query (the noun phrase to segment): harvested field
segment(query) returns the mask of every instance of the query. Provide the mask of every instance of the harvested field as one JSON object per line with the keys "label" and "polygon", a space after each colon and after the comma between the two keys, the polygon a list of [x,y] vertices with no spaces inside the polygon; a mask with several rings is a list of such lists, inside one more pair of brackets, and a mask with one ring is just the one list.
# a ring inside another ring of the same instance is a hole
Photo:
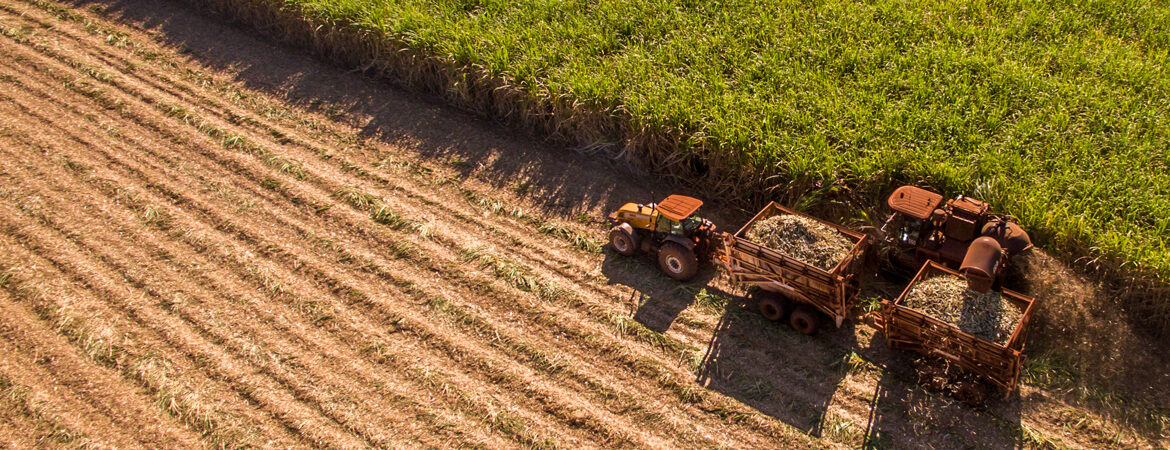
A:
{"label": "harvested field", "polygon": [[752,225],[746,234],[749,239],[802,261],[830,272],[851,250],[853,243],[844,235],[835,229],[811,219],[791,214],[781,214],[758,221]]}
{"label": "harvested field", "polygon": [[[19,0],[0,4],[0,402],[0,444],[16,447],[77,446],[162,447],[708,448],[713,447],[930,447],[1052,445],[1087,447],[1164,445],[1160,419],[1138,421],[1057,389],[1028,384],[1021,397],[975,409],[915,386],[912,373],[867,328],[843,329],[815,341],[770,324],[745,309],[735,291],[709,273],[684,286],[667,279],[649,262],[602,252],[603,213],[630,199],[661,198],[665,192],[643,188],[645,179],[601,161],[499,132],[497,127],[329,66],[171,2],[124,1],[68,3]],[[654,320],[670,324],[660,333],[642,324]]]}
{"label": "harvested field", "polygon": [[957,326],[960,330],[991,342],[1006,344],[1023,317],[1023,312],[998,292],[993,290],[986,293],[981,293],[968,289],[967,282],[961,278],[947,275],[942,275],[924,279],[912,286],[903,299],[905,305]]}

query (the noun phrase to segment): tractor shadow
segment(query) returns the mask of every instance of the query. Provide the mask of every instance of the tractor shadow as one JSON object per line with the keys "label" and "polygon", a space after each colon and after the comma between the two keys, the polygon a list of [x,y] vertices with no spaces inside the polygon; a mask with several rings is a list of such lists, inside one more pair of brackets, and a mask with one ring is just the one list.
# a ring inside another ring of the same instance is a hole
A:
{"label": "tractor shadow", "polygon": [[702,265],[697,275],[689,282],[680,282],[670,278],[661,272],[656,261],[652,257],[642,254],[631,256],[622,256],[607,248],[607,253],[601,268],[609,283],[625,286],[632,289],[631,295],[626,300],[630,306],[633,319],[650,330],[664,334],[675,322],[680,320],[681,313],[689,307],[702,303],[718,296],[726,296],[730,295],[711,286],[713,280],[719,274],[715,268],[707,264]]}

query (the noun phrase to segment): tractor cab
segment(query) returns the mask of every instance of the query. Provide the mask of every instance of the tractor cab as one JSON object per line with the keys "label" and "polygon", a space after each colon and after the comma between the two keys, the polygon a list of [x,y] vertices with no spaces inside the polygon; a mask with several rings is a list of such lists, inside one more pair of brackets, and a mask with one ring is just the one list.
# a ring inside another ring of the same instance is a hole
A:
{"label": "tractor cab", "polygon": [[702,200],[680,195],[671,195],[659,203],[641,204],[628,202],[608,217],[614,225],[610,233],[610,240],[613,247],[619,254],[631,255],[639,251],[658,255],[660,264],[665,272],[672,277],[683,280],[691,278],[697,272],[699,256],[709,257],[715,226],[709,221],[694,214],[703,204]]}
{"label": "tractor cab", "polygon": [[881,229],[887,244],[889,261],[911,273],[927,261],[935,261],[967,275],[969,279],[979,279],[981,291],[1001,274],[1000,270],[1011,257],[1033,247],[1026,232],[1011,217],[990,213],[988,203],[962,195],[945,201],[943,195],[913,186],[902,186],[894,191],[888,199],[888,204],[893,212]]}

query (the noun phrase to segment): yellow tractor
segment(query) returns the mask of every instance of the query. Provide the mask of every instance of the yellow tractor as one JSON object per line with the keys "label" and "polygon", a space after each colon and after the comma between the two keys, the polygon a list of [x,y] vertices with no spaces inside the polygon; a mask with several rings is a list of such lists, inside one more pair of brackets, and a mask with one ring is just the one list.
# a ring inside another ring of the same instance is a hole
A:
{"label": "yellow tractor", "polygon": [[703,204],[700,200],[680,195],[671,195],[661,202],[648,204],[627,203],[608,216],[613,225],[609,234],[610,243],[617,253],[627,256],[634,255],[638,250],[657,257],[661,269],[670,277],[683,281],[691,279],[698,271],[700,258],[709,260],[716,239],[715,226],[712,222],[694,215],[695,211]]}

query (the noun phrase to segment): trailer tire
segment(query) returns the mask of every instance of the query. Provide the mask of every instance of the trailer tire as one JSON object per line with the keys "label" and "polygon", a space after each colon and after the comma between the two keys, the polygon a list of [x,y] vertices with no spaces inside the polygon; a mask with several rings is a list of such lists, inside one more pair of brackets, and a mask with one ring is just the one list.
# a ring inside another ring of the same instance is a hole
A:
{"label": "trailer tire", "polygon": [[785,300],[772,295],[767,295],[760,298],[758,302],[758,308],[762,316],[767,319],[773,321],[781,321],[784,317],[790,307]]}
{"label": "trailer tire", "polygon": [[666,242],[660,249],[658,257],[660,268],[670,277],[680,281],[686,281],[694,277],[698,270],[698,261],[693,251],[673,242]]}
{"label": "trailer tire", "polygon": [[609,234],[610,244],[618,254],[625,256],[631,256],[635,254],[638,248],[637,236],[631,234],[619,226],[612,228]]}
{"label": "trailer tire", "polygon": [[805,306],[798,306],[792,312],[789,319],[790,326],[795,330],[806,335],[814,335],[818,329],[820,324],[819,318],[816,312]]}

